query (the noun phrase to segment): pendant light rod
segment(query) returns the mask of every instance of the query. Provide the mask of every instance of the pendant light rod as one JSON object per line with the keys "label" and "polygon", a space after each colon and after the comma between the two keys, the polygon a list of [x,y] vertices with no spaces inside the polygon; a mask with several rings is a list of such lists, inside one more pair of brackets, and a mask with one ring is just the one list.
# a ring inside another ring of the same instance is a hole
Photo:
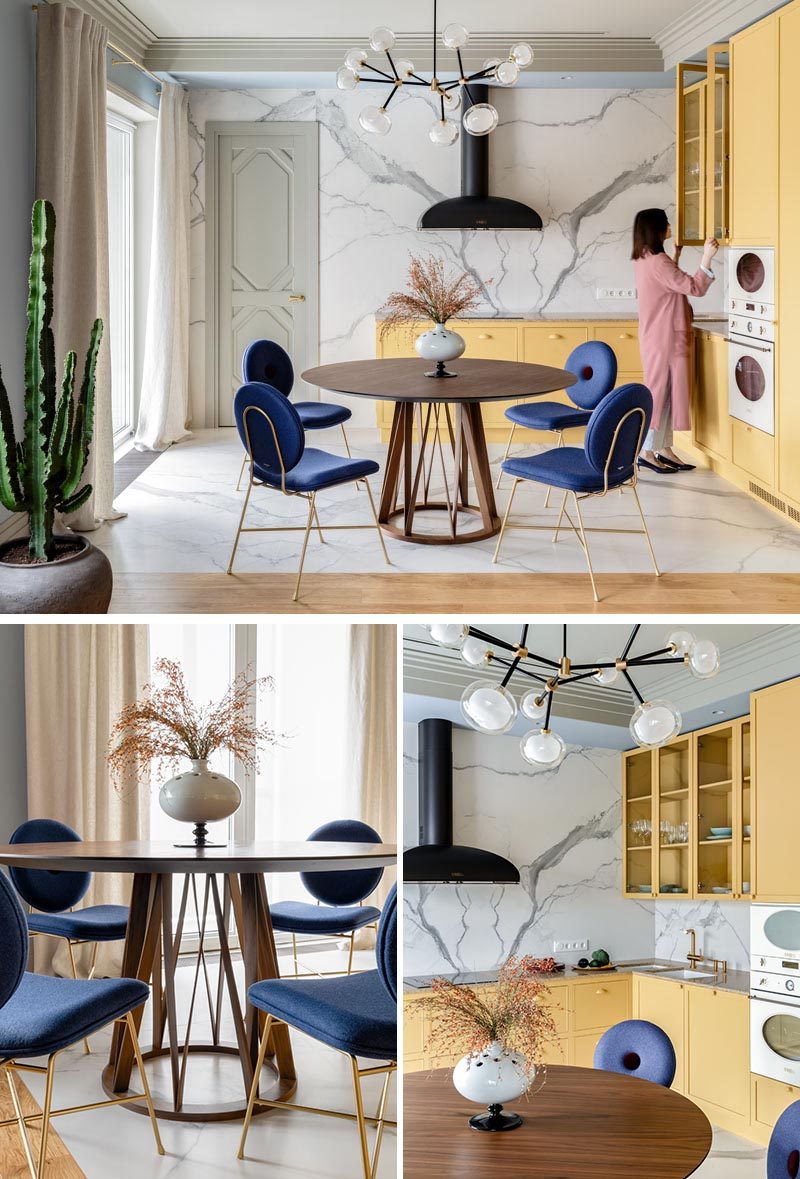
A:
{"label": "pendant light rod", "polygon": [[639,704],[644,704],[644,699],[636,686],[626,668],[622,673],[629,685],[633,693]]}
{"label": "pendant light rod", "polygon": [[633,628],[626,645],[621,656],[621,660],[625,660],[636,638],[640,628],[640,624],[636,624]]}

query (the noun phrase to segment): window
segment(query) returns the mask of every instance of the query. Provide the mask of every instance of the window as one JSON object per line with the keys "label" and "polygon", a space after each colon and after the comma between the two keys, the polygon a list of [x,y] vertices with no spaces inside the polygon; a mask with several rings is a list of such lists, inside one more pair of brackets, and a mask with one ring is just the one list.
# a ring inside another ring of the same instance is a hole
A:
{"label": "window", "polygon": [[107,162],[109,241],[110,318],[109,329],[111,352],[112,398],[112,417],[115,447],[119,446],[132,436],[134,429],[134,343],[133,339],[134,277],[133,244],[133,139],[135,124],[117,114],[110,111],[107,115]]}

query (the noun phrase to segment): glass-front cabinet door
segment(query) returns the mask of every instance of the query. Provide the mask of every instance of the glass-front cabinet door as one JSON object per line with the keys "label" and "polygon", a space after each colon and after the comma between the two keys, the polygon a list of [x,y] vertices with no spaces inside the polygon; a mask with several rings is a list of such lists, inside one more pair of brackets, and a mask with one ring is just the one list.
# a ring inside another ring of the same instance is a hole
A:
{"label": "glass-front cabinet door", "polygon": [[739,784],[737,793],[739,802],[738,812],[735,816],[735,826],[738,852],[735,864],[735,884],[734,888],[736,899],[748,900],[753,890],[752,826],[754,811],[754,789],[752,775],[751,744],[751,726],[749,718],[743,718],[737,725],[738,734],[737,739],[739,764],[736,768]]}
{"label": "glass-front cabinet door", "polygon": [[654,810],[653,784],[654,778],[654,753],[649,750],[634,750],[623,755],[623,887],[625,896],[633,897],[652,894],[654,890],[654,850],[653,846]]}
{"label": "glass-front cabinet door", "polygon": [[706,147],[707,120],[706,103],[707,97],[706,66],[683,62],[677,66],[677,191],[676,199],[677,222],[674,228],[674,235],[678,246],[702,244],[705,239],[707,154]]}
{"label": "glass-front cabinet door", "polygon": [[691,806],[692,742],[689,735],[655,750],[658,834],[656,843],[657,895],[689,894],[691,890],[690,820]]}
{"label": "glass-front cabinet door", "polygon": [[696,873],[696,896],[701,897],[734,897],[734,818],[735,812],[734,771],[736,726],[732,724],[725,724],[701,731],[695,735],[696,785],[696,836],[695,851]]}
{"label": "glass-front cabinet door", "polygon": [[708,50],[707,75],[707,207],[706,222],[708,233],[725,243],[729,237],[729,167],[730,145],[729,114],[729,57],[727,44],[711,45]]}

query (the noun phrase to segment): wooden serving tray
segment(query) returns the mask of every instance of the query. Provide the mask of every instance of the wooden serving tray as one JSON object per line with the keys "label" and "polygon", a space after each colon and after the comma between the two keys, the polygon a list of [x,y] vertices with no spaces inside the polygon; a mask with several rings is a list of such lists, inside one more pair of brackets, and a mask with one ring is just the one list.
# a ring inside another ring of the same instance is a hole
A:
{"label": "wooden serving tray", "polygon": [[583,967],[577,965],[573,966],[575,970],[587,973],[599,973],[604,971],[617,970],[616,964],[610,963],[610,964],[598,967],[593,967],[589,966]]}

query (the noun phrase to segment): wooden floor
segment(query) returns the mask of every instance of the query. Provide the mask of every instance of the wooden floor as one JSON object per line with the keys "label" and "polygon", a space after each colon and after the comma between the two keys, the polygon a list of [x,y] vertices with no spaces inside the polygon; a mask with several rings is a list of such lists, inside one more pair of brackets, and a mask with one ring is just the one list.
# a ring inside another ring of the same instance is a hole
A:
{"label": "wooden floor", "polygon": [[[20,1135],[16,1126],[0,1128],[0,1178],[5,1179],[30,1179],[30,1173],[25,1157]],[[51,1123],[48,1140],[46,1179],[86,1179],[85,1173],[75,1162],[55,1130],[55,1123]],[[0,1081],[0,1120],[15,1116],[9,1093],[7,1081],[3,1077]],[[39,1108],[19,1075],[16,1080],[25,1114],[36,1112]],[[32,1124],[29,1131],[35,1154],[40,1121]],[[58,1078],[56,1077],[56,1100],[58,1100]]]}
{"label": "wooden floor", "polygon": [[612,614],[648,613],[679,614],[800,613],[800,574],[665,574],[656,580],[652,575],[606,574],[596,577],[602,602],[594,603],[586,575],[504,574],[309,574],[303,578],[300,602],[293,603],[294,574],[242,574],[229,577],[220,573],[117,574],[110,612],[118,614],[164,613],[243,614],[375,614],[492,613],[563,614],[583,613]]}

